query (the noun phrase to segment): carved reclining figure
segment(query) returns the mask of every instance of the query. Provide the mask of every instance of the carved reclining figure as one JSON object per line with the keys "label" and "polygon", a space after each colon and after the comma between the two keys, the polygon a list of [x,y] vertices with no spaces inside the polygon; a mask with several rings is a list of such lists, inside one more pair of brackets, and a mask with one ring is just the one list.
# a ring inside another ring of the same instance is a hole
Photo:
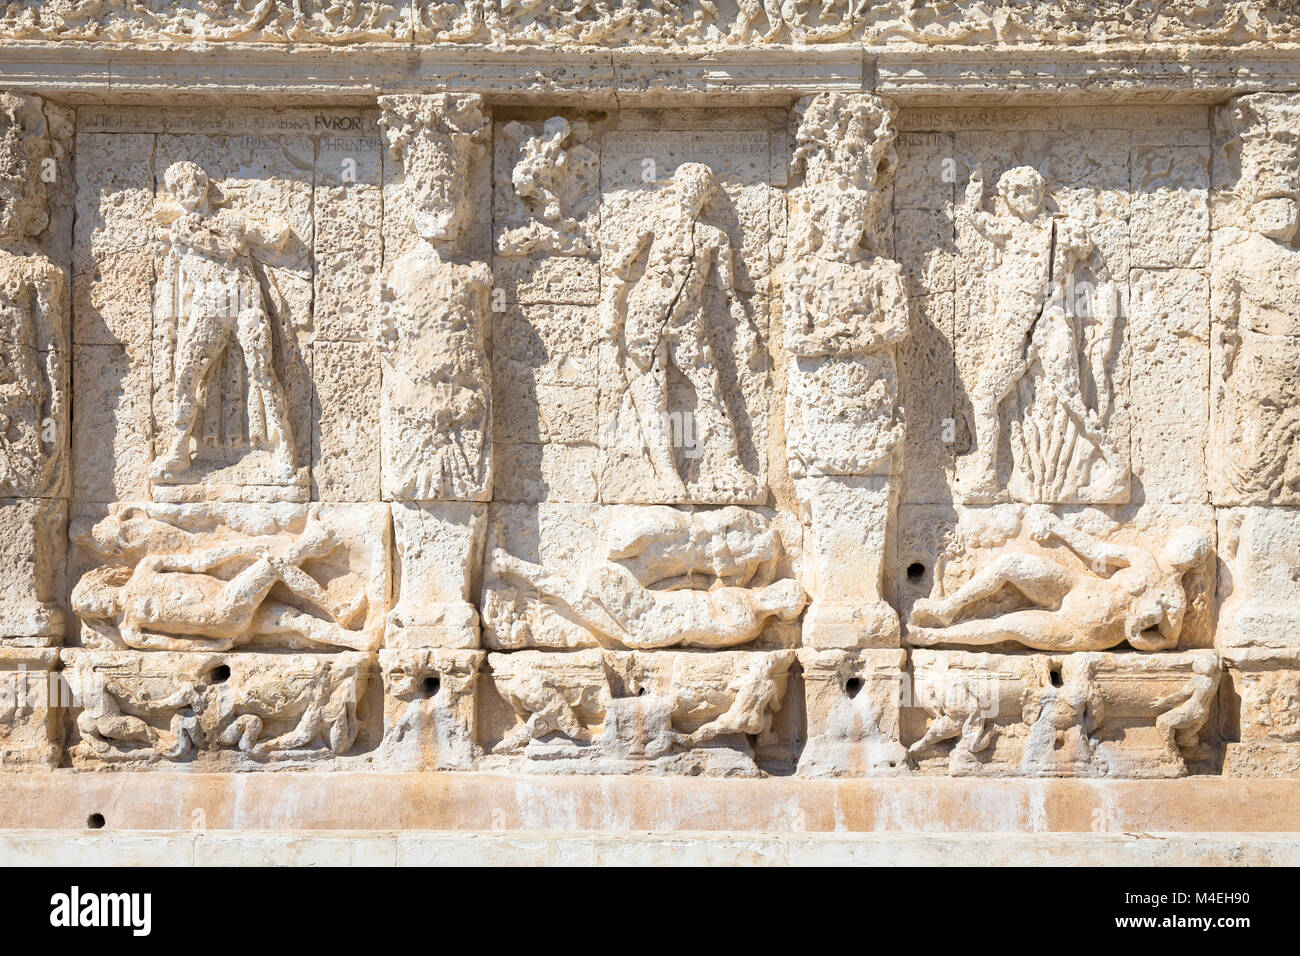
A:
{"label": "carved reclining figure", "polygon": [[[1165,650],[1177,645],[1187,605],[1182,576],[1203,564],[1211,549],[1210,536],[1190,525],[1177,529],[1158,555],[1140,547],[1107,543],[1069,526],[1044,509],[1031,511],[1031,536],[1042,543],[1057,538],[1096,571],[1075,570],[1049,557],[1013,552],[998,554],[950,597],[923,599],[915,603],[909,622],[908,639],[912,645],[989,645],[1010,641],[1043,651],[1089,651],[1109,649],[1125,642],[1142,651]],[[986,617],[958,618],[1010,586],[1035,606]]]}
{"label": "carved reclining figure", "polygon": [[647,508],[609,529],[605,556],[572,577],[514,557],[498,547],[489,554],[488,568],[499,575],[514,578],[563,603],[577,621],[609,645],[637,649],[677,646],[726,647],[741,645],[758,637],[770,616],[791,622],[802,612],[806,598],[800,585],[790,577],[770,583],[781,551],[775,532],[752,521],[756,517],[738,508],[724,509],[704,527],[688,513],[666,508]]}
{"label": "carved reclining figure", "polygon": [[[368,650],[377,635],[352,629],[363,616],[367,599],[360,589],[349,601],[339,602],[299,565],[330,554],[342,546],[334,530],[311,522],[303,533],[277,555],[271,549],[282,544],[274,538],[256,537],[230,543],[204,545],[198,536],[150,518],[110,516],[90,531],[90,539],[119,554],[138,554],[152,543],[167,546],[161,553],[144,553],[131,567],[113,563],[85,573],[72,592],[72,608],[84,621],[113,623],[123,646],[153,650],[227,650],[264,635],[288,635],[310,644]],[[277,583],[327,615],[327,620],[267,597]]]}

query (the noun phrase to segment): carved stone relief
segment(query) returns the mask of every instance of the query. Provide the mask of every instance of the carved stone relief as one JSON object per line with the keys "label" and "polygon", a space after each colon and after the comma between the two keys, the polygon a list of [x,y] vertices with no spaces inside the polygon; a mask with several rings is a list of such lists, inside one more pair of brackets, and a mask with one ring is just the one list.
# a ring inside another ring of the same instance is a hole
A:
{"label": "carved stone relief", "polygon": [[474,210],[470,189],[470,165],[485,160],[487,124],[480,97],[438,94],[427,96],[392,96],[380,98],[390,155],[400,163],[402,180],[385,194],[409,211],[409,232],[388,243],[397,230],[386,230],[385,260],[391,262],[385,283],[381,337],[384,362],[382,420],[385,496],[395,500],[487,500],[492,480],[492,404],[488,383],[487,326],[491,272],[485,263],[467,258],[466,231]]}
{"label": "carved stone relief", "polygon": [[[0,770],[365,770],[504,773],[1153,778],[1300,774],[1296,348],[1300,299],[1288,293],[1300,189],[1300,101],[1291,93],[1249,93],[1221,105],[952,108],[844,89],[672,107],[596,98],[496,96],[451,80],[445,89],[385,94],[359,107],[63,106],[26,94],[0,92],[0,533]],[[1051,12],[1007,14],[996,26],[909,4],[887,13],[839,4],[584,5],[423,4],[353,10],[305,3],[247,15],[223,4],[175,5],[143,27],[134,8],[114,4],[0,16],[0,34],[223,43],[510,43],[561,36],[584,43],[747,47],[896,38],[950,43],[1055,25]],[[1151,38],[1178,27],[1155,14],[1125,27]]]}
{"label": "carved stone relief", "polygon": [[1082,8],[1063,0],[1027,5],[937,3],[920,5],[901,0],[861,5],[842,0],[801,0],[795,3],[743,0],[729,6],[702,0],[646,5],[625,0],[603,4],[574,0],[545,5],[538,0],[415,0],[409,5],[390,2],[343,4],[314,0],[252,6],[209,0],[147,5],[125,0],[71,0],[53,5],[26,0],[8,5],[0,24],[0,35],[10,39],[103,40],[132,43],[180,42],[203,48],[239,42],[351,45],[416,41],[421,44],[556,44],[607,47],[639,46],[701,48],[849,43],[978,46],[1047,43],[1068,47],[1110,41],[1201,43],[1284,41],[1300,24],[1290,8],[1251,2],[1225,4],[1211,0],[1139,0],[1120,9],[1102,5]]}

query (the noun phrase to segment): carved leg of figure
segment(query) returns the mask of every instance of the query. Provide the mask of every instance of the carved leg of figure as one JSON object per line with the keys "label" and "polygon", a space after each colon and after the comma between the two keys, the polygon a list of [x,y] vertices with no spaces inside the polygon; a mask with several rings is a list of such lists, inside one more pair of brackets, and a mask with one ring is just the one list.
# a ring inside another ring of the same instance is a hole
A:
{"label": "carved leg of figure", "polygon": [[[263,754],[286,751],[303,747],[309,744],[321,733],[323,726],[323,706],[316,700],[307,708],[294,728],[286,733],[274,738],[254,742],[251,747],[251,753]],[[244,747],[241,740],[241,749],[249,749]]]}
{"label": "carved leg of figure", "polygon": [[1018,310],[1013,314],[1000,313],[994,320],[994,334],[998,337],[988,352],[971,396],[975,444],[972,451],[977,471],[967,491],[969,495],[981,499],[991,499],[1000,493],[997,474],[998,450],[1001,434],[1001,406],[1025,372],[1025,337],[1034,317],[1041,311],[1042,303],[1024,304],[1025,315]]}
{"label": "carved leg of figure", "polygon": [[532,739],[539,739],[554,731],[558,731],[576,742],[586,742],[590,740],[590,734],[570,706],[555,693],[551,693],[543,706],[526,718],[525,722]]}
{"label": "carved leg of figure", "polygon": [[224,583],[218,593],[212,600],[210,615],[214,636],[234,638],[249,635],[257,610],[273,586],[281,580],[279,570],[270,558],[260,558],[229,581]]}
{"label": "carved leg of figure", "polygon": [[77,718],[78,729],[93,749],[101,753],[107,752],[116,743],[129,743],[134,742],[152,744],[157,738],[157,732],[142,719],[121,713],[114,708],[114,713],[93,714],[84,710]]}
{"label": "carved leg of figure", "polygon": [[219,739],[220,743],[227,746],[237,744],[240,751],[252,753],[256,752],[257,740],[263,727],[263,720],[255,714],[244,714],[235,718],[220,734]]}
{"label": "carved leg of figure", "polygon": [[262,308],[249,308],[240,312],[236,334],[248,370],[250,387],[256,387],[262,397],[266,415],[268,438],[274,440],[274,471],[277,478],[287,478],[292,475],[294,454],[293,437],[288,423],[287,404],[279,381],[271,365],[272,347],[269,318]]}
{"label": "carved leg of figure", "polygon": [[326,647],[335,647],[361,651],[373,650],[380,635],[377,630],[353,630],[342,627],[276,601],[265,601],[256,614],[251,631],[260,636],[295,635],[311,644]]}
{"label": "carved leg of figure", "polygon": [[269,558],[280,579],[291,591],[321,609],[343,628],[351,628],[357,621],[368,603],[364,591],[359,591],[346,602],[336,601],[315,579],[298,567],[281,558]]}
{"label": "carved leg of figure", "polygon": [[958,746],[968,754],[972,756],[983,751],[990,745],[994,731],[988,725],[988,721],[979,710],[975,709],[968,716],[963,724]]}
{"label": "carved leg of figure", "polygon": [[1179,748],[1195,746],[1199,736],[1199,732],[1206,719],[1207,707],[1205,703],[1194,698],[1158,716],[1156,720],[1156,727],[1167,747],[1176,752]]}
{"label": "carved leg of figure", "polygon": [[698,315],[692,318],[669,345],[670,359],[689,381],[696,393],[696,414],[699,421],[695,437],[697,447],[714,451],[723,473],[720,477],[725,482],[744,485],[749,479],[739,460],[736,431],[726,404],[718,368],[703,337],[702,319]]}
{"label": "carved leg of figure", "polygon": [[155,480],[174,476],[188,470],[191,465],[189,443],[199,409],[199,396],[213,362],[224,346],[227,333],[216,320],[188,317],[189,331],[177,338],[174,370],[171,433],[166,450],[151,466],[151,475]]}
{"label": "carved leg of figure", "polygon": [[914,757],[932,748],[937,744],[958,736],[962,731],[962,726],[951,716],[945,712],[934,717],[922,738],[911,745],[908,749],[909,760],[915,764]]}
{"label": "carved leg of figure", "polygon": [[193,749],[195,736],[197,732],[198,720],[196,716],[177,713],[172,716],[169,729],[174,741],[172,745],[163,755],[170,759],[177,759],[186,755]]}
{"label": "carved leg of figure", "polygon": [[1104,641],[1090,641],[1057,612],[1033,609],[1013,612],[988,619],[977,619],[945,627],[909,627],[907,641],[914,646],[928,646],[944,644],[973,645],[988,645],[1006,642],[1015,642],[1033,649],[1048,651],[1067,650],[1100,650],[1122,641],[1122,634],[1112,643]]}
{"label": "carved leg of figure", "polygon": [[656,474],[667,485],[666,494],[686,496],[687,488],[678,471],[672,448],[667,411],[667,386],[666,347],[661,344],[656,350],[653,363],[643,371],[632,366],[628,370],[628,389],[638,421],[646,451]]}
{"label": "carved leg of figure", "polygon": [[1044,607],[1057,607],[1075,584],[1075,575],[1055,562],[1048,559],[1026,554],[1005,553],[996,557],[967,582],[946,598],[917,600],[909,619],[919,625],[936,624],[948,626],[971,605],[995,595],[1005,586],[1012,586],[1031,601]]}
{"label": "carved leg of figure", "polygon": [[619,633],[622,629],[601,602],[589,596],[585,587],[562,575],[551,573],[541,566],[524,561],[499,548],[493,548],[489,556],[488,568],[504,575],[513,577],[534,588],[543,594],[556,598],[568,606],[583,625],[600,634],[610,635]]}
{"label": "carved leg of figure", "polygon": [[739,682],[740,688],[726,712],[707,722],[688,735],[673,733],[674,742],[687,747],[697,746],[723,735],[742,734],[752,736],[763,733],[770,725],[769,709],[777,691],[770,677],[772,669],[769,664],[750,668]]}

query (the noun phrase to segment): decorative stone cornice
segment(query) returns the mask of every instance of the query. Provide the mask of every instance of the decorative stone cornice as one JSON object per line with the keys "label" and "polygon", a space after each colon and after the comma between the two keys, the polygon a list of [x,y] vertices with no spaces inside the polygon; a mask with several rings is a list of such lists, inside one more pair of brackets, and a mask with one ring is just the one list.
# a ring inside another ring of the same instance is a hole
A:
{"label": "decorative stone cornice", "polygon": [[308,0],[278,3],[267,0],[25,0],[7,5],[0,23],[1,39],[199,47],[237,42],[340,45],[398,43],[415,45],[450,44],[489,47],[525,45],[606,48],[719,49],[740,46],[802,46],[851,42],[879,46],[907,44],[978,47],[1035,44],[1075,46],[1103,42],[1207,44],[1277,43],[1295,39],[1300,32],[1300,9],[1266,0],[1054,0],[944,0],[920,5],[904,0],[740,0],[736,4],[697,0],[653,4],[640,0],[426,0],[355,2]]}

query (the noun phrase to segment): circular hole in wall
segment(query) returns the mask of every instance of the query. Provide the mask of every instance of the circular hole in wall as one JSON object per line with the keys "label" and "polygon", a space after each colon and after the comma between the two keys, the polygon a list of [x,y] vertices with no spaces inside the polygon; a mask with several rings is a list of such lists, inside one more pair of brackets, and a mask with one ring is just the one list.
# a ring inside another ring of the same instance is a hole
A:
{"label": "circular hole in wall", "polygon": [[1052,669],[1050,672],[1050,681],[1053,687],[1063,687],[1063,682],[1061,671],[1058,669]]}
{"label": "circular hole in wall", "polygon": [[915,582],[920,581],[926,575],[926,568],[924,564],[920,562],[913,562],[908,567],[906,573],[909,580]]}
{"label": "circular hole in wall", "polygon": [[436,675],[432,675],[424,678],[421,683],[421,691],[424,696],[429,697],[436,696],[440,690],[440,678]]}
{"label": "circular hole in wall", "polygon": [[91,829],[100,829],[104,828],[106,824],[105,817],[99,813],[91,813],[87,819],[87,827]]}
{"label": "circular hole in wall", "polygon": [[850,698],[854,698],[861,691],[863,684],[862,678],[856,677],[852,677],[847,680],[845,684],[845,690]]}
{"label": "circular hole in wall", "polygon": [[231,675],[231,668],[227,665],[223,664],[215,666],[209,673],[209,682],[215,684],[223,683],[229,679]]}

